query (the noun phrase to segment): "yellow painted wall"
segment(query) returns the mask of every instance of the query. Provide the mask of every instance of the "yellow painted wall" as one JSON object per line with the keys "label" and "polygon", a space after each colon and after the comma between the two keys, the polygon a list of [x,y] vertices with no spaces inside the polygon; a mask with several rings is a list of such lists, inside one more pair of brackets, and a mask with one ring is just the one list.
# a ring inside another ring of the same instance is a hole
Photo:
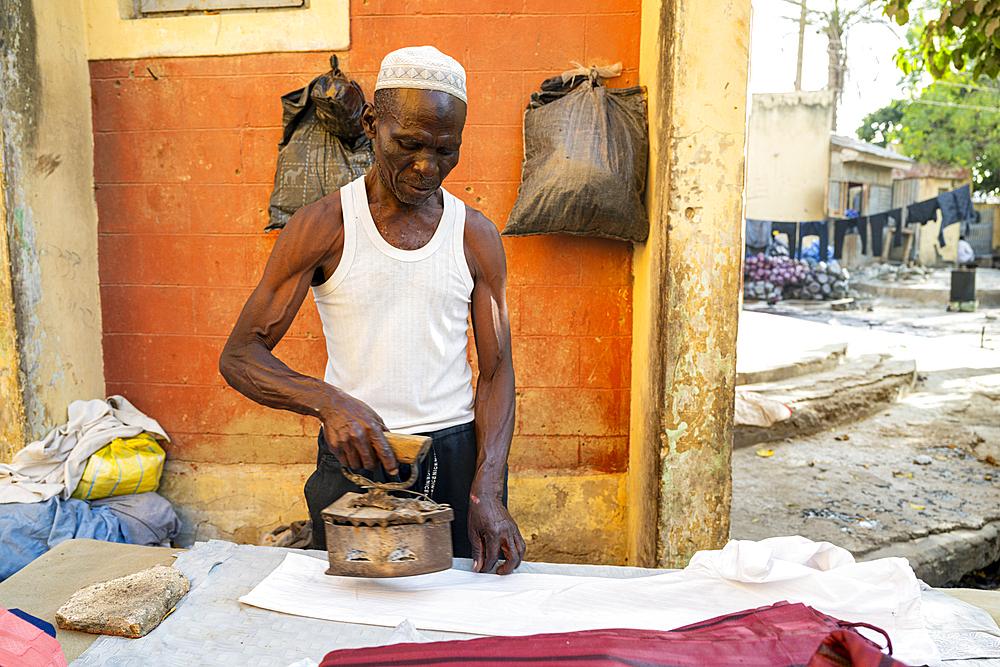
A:
{"label": "yellow painted wall", "polygon": [[788,93],[753,94],[748,130],[746,169],[746,218],[793,222],[824,219],[826,215],[826,189],[830,159],[829,130],[834,109],[832,91],[801,91]]}
{"label": "yellow painted wall", "polygon": [[304,483],[315,469],[315,464],[242,464],[230,465],[167,460],[158,493],[170,500],[182,521],[182,529],[175,541],[179,544],[190,545],[196,540],[218,539],[240,543],[257,544],[264,535],[282,524],[287,525],[294,521],[308,519],[308,512],[302,493]]}
{"label": "yellow painted wall", "polygon": [[960,234],[960,225],[954,224],[944,230],[945,247],[939,246],[939,236],[941,224],[940,211],[937,220],[920,226],[919,253],[919,260],[922,265],[933,266],[944,263],[954,263],[957,259],[957,246]]}
{"label": "yellow painted wall", "polygon": [[67,404],[76,399],[103,398],[104,387],[97,263],[97,218],[93,190],[93,148],[89,81],[83,13],[79,0],[12,0],[6,4],[10,15],[0,32],[9,48],[5,52],[0,81],[3,95],[6,209],[19,355],[26,426],[25,439],[35,439],[65,421]]}
{"label": "yellow painted wall", "polygon": [[750,0],[694,4],[676,0],[647,0],[643,2],[640,81],[650,89],[649,106],[651,153],[646,202],[650,220],[650,240],[634,249],[634,279],[632,393],[629,475],[629,564],[683,567],[696,550],[721,548],[728,539],[731,495],[731,455],[736,343],[742,251],[744,163]]}
{"label": "yellow painted wall", "polygon": [[526,470],[512,473],[510,480],[509,502],[525,541],[529,544],[529,558],[533,561],[622,565],[627,563],[624,535],[627,500],[627,474],[568,474],[542,470]]}

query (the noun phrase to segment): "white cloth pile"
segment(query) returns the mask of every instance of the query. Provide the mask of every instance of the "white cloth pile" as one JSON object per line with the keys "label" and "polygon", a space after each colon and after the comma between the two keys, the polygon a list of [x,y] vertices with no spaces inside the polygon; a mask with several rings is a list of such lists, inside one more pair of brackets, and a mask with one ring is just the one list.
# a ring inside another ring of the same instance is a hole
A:
{"label": "white cloth pile", "polygon": [[116,438],[128,439],[146,431],[161,439],[169,441],[169,437],[158,423],[141,412],[123,397],[115,395],[105,400],[74,401],[68,408],[68,422],[48,433],[42,440],[33,442],[15,454],[10,464],[0,464],[0,504],[42,502],[56,496],[66,499],[70,497],[82,477],[89,457]]}
{"label": "white cloth pile", "polygon": [[754,392],[738,390],[735,394],[735,407],[734,424],[756,426],[764,428],[771,427],[774,423],[790,419],[793,411],[785,404]]}

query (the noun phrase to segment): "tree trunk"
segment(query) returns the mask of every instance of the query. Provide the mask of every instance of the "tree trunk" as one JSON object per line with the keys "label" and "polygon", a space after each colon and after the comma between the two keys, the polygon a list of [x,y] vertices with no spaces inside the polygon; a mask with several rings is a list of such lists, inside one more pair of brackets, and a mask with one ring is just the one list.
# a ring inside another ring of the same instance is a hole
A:
{"label": "tree trunk", "polygon": [[832,20],[827,29],[828,43],[828,89],[835,91],[835,96],[831,130],[836,131],[837,127],[837,111],[843,90],[844,82],[844,74],[846,65],[844,48],[840,29]]}
{"label": "tree trunk", "polygon": [[803,60],[804,38],[805,30],[807,23],[807,4],[806,0],[801,0],[801,11],[799,23],[799,30],[797,56],[796,76],[794,87],[795,91],[800,91],[802,87],[802,74]]}

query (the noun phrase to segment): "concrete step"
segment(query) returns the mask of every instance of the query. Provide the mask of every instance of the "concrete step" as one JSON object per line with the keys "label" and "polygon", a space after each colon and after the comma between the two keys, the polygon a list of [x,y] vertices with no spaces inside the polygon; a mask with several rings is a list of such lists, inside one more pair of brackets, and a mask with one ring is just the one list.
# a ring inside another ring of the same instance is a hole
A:
{"label": "concrete step", "polygon": [[941,586],[947,583],[955,583],[958,577],[955,573],[968,573],[985,567],[1000,559],[1000,522],[991,522],[978,529],[961,529],[928,535],[917,539],[897,543],[857,556],[858,561],[869,561],[887,557],[903,557],[907,559],[917,577],[931,586]]}
{"label": "concrete step", "polygon": [[[950,299],[951,269],[934,269],[929,277],[922,282],[902,280],[889,282],[872,275],[860,275],[859,279],[851,284],[852,288],[867,294],[902,299],[929,305],[946,305]],[[981,268],[976,270],[976,297],[981,308],[1000,308],[1000,269]]]}
{"label": "concrete step", "polygon": [[831,370],[766,382],[742,385],[739,390],[752,391],[788,405],[792,410],[792,418],[766,427],[738,425],[734,427],[734,448],[749,447],[757,444],[812,434],[866,417],[893,403],[911,387],[916,377],[916,363],[912,360],[895,358],[888,354],[873,353],[847,359]]}
{"label": "concrete step", "polygon": [[774,382],[832,370],[839,366],[846,356],[847,343],[836,343],[823,346],[815,350],[804,351],[791,359],[770,357],[764,357],[744,371],[738,363],[736,386]]}

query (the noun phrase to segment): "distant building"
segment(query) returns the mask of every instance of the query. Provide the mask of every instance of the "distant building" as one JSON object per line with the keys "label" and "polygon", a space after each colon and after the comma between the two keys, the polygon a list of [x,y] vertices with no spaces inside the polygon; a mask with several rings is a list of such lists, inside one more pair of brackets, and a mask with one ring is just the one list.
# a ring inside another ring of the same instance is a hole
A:
{"label": "distant building", "polygon": [[[963,168],[945,168],[920,163],[894,150],[830,132],[835,102],[833,91],[753,94],[748,133],[745,216],[750,219],[778,222],[805,222],[871,215],[892,210],[948,192],[969,182],[969,171]],[[945,246],[939,245],[940,219],[918,227],[916,256],[925,265],[954,262],[960,225],[949,226],[944,232]],[[989,209],[988,216],[994,216],[994,206],[977,205],[978,209]],[[993,246],[1000,245],[998,238],[993,240]],[[985,240],[988,255],[990,241]]]}
{"label": "distant building", "polygon": [[753,94],[748,130],[748,142],[746,168],[746,218],[785,222],[800,222],[826,219],[826,186],[829,173],[830,151],[829,130],[833,118],[834,96],[832,91],[800,91],[792,93]]}
{"label": "distant building", "polygon": [[894,173],[908,169],[915,165],[915,161],[892,150],[840,135],[830,134],[829,139],[831,148],[829,161],[828,194],[826,213],[828,218],[840,218],[849,217],[847,212],[851,210],[862,216],[893,210]]}

